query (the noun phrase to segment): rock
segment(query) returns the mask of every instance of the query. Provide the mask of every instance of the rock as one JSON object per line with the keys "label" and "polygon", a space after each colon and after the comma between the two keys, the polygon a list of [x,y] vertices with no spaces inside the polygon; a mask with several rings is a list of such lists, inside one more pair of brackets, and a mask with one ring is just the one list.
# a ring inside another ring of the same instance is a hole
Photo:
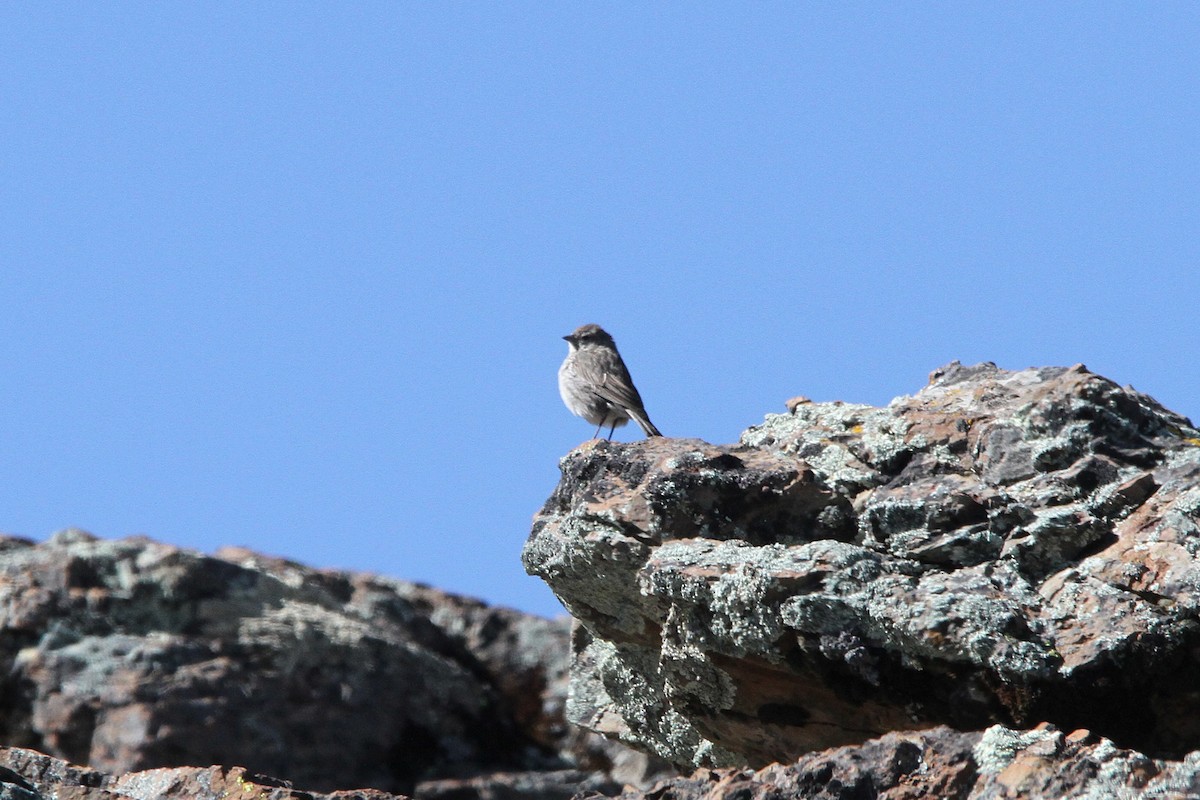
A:
{"label": "rock", "polygon": [[[1021,732],[995,725],[983,732],[958,732],[942,726],[919,732],[892,733],[856,746],[848,746],[808,755],[788,764],[775,764],[757,771],[741,769],[700,770],[689,777],[665,781],[645,792],[629,790],[615,796],[623,800],[775,800],[783,798],[814,800],[857,800],[861,798],[969,800],[1091,798],[1095,800],[1131,800],[1144,797],[1178,800],[1200,796],[1200,753],[1190,754],[1185,761],[1153,760],[1135,751],[1118,749],[1112,742],[1081,729],[1066,735],[1049,726]],[[598,795],[581,793],[579,799]]]}
{"label": "rock", "polygon": [[293,789],[287,782],[252,773],[240,767],[186,767],[140,771],[117,776],[72,764],[35,751],[18,748],[0,748],[0,798],[15,800],[157,800],[161,798],[177,798],[189,800],[229,800],[233,798],[254,798],[258,800],[406,800],[403,796],[374,790],[344,791],[321,794]]}
{"label": "rock", "polygon": [[621,791],[623,786],[600,773],[574,770],[516,773],[495,773],[471,779],[430,781],[419,784],[414,794],[414,800],[514,800],[555,800],[572,797],[579,792],[588,792],[600,795],[612,795]]}
{"label": "rock", "polygon": [[547,749],[561,749],[568,735],[563,709],[568,680],[570,618],[545,619],[494,606],[418,584],[393,582],[393,592],[470,654],[483,671],[487,681],[498,688],[501,694],[511,702],[511,712],[521,728]]}
{"label": "rock", "polygon": [[[587,778],[588,785],[602,785],[605,781],[644,787],[677,773],[663,760],[565,722],[569,682],[571,620],[566,617],[550,620],[487,604],[418,584],[394,582],[395,591],[472,654],[485,671],[487,680],[509,699],[517,725],[543,746],[557,753],[564,762],[599,774]],[[467,781],[466,785],[492,795],[494,785],[508,786],[515,780],[528,787],[544,780],[534,775],[527,779],[520,773],[504,773],[495,778],[488,776]],[[578,770],[564,770],[544,779],[554,785],[568,785]],[[418,797],[433,791],[431,782],[417,786]],[[532,796],[546,796],[546,790],[531,787]],[[438,781],[443,791],[457,780]]]}
{"label": "rock", "polygon": [[[142,539],[104,541],[80,531],[66,531],[41,544],[11,537],[0,539],[0,739],[109,774],[195,764],[241,764],[252,773],[276,775],[312,790],[329,791],[356,786],[409,794],[422,780],[478,778],[491,772],[610,769],[624,748],[568,726],[564,721],[569,621],[539,619],[400,581],[365,574],[317,570],[235,548],[211,557]],[[641,755],[645,778],[653,776],[650,757]]]}
{"label": "rock", "polygon": [[1077,367],[1007,371],[988,363],[966,368],[956,363],[934,372],[926,389],[881,408],[840,403],[794,403],[726,447],[685,439],[656,439],[630,444],[592,441],[562,459],[562,480],[536,519],[522,557],[528,571],[543,578],[581,625],[573,637],[571,720],[680,764],[702,767],[755,767],[911,729],[978,730],[998,723],[1018,730],[1045,720],[1064,730],[1084,728],[1154,758],[1180,758],[1200,744],[1200,435],[1188,421],[1145,396]]}

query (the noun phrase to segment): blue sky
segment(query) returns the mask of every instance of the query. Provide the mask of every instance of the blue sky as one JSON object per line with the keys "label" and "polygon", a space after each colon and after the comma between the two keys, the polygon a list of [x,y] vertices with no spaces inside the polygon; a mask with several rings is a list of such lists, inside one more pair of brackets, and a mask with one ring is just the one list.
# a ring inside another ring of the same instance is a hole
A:
{"label": "blue sky", "polygon": [[954,359],[1013,367],[1079,363],[1200,418],[1197,310],[1200,293],[1200,6],[1184,3],[545,4],[525,3],[37,3],[0,6],[0,432],[0,530],[36,538],[76,525],[108,538],[137,534],[207,551],[235,543],[320,566],[376,570],[547,615],[560,607],[518,564],[531,517],[557,483],[557,460],[593,432],[560,404],[554,375],[567,347],[560,336],[588,321],[614,333],[655,422],[666,434],[726,443],[794,395],[879,404],[921,388],[931,370]]}

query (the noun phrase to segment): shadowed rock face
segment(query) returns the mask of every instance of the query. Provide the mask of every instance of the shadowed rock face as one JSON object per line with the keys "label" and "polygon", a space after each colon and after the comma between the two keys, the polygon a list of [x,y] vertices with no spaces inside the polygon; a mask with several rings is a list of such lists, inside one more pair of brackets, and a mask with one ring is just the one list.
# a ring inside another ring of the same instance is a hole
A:
{"label": "shadowed rock face", "polygon": [[935,372],[925,390],[882,407],[801,402],[746,432],[737,446],[714,446],[695,440],[664,439],[628,444],[590,442],[562,460],[562,481],[536,519],[523,556],[528,572],[542,576],[581,624],[574,635],[574,690],[568,712],[573,721],[657,752],[677,764],[756,766],[897,731],[947,725],[964,730],[1047,721],[1063,729],[1085,728],[1156,757],[1178,756],[1200,746],[1200,432],[1153,400],[1078,367],[1003,371],[991,365],[951,365]]}
{"label": "shadowed rock face", "polygon": [[[626,753],[568,727],[563,719],[570,621],[542,619],[404,582],[366,574],[315,570],[236,548],[211,557],[142,539],[107,541],[70,530],[43,544],[0,537],[0,743],[28,747],[113,775],[155,767],[237,765],[316,791],[363,787],[420,794],[421,782],[438,779],[433,794],[450,792],[456,779],[487,783],[486,773],[532,771],[511,778],[519,784],[559,787],[543,797],[569,797],[574,782],[567,768],[610,770]],[[604,776],[587,775],[593,786],[605,785]],[[231,780],[224,770],[203,780]],[[633,774],[648,761],[626,767]]]}

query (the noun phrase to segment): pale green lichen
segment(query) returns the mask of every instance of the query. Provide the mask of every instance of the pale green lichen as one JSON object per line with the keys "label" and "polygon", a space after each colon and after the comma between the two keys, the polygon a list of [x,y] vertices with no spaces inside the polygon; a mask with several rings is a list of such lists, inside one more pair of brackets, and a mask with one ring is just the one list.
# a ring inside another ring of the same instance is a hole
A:
{"label": "pale green lichen", "polygon": [[981,774],[997,774],[1010,765],[1022,751],[1035,744],[1043,742],[1051,743],[1063,737],[1059,731],[1053,729],[1026,731],[1015,731],[1000,725],[994,725],[984,731],[980,740],[973,749],[973,756]]}

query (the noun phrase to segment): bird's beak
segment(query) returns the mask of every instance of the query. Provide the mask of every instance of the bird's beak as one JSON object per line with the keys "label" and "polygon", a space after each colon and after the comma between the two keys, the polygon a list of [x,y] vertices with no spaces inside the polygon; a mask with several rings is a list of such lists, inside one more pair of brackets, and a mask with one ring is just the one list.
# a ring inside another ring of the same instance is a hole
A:
{"label": "bird's beak", "polygon": [[572,335],[566,335],[562,337],[565,341],[571,342],[573,339]]}

